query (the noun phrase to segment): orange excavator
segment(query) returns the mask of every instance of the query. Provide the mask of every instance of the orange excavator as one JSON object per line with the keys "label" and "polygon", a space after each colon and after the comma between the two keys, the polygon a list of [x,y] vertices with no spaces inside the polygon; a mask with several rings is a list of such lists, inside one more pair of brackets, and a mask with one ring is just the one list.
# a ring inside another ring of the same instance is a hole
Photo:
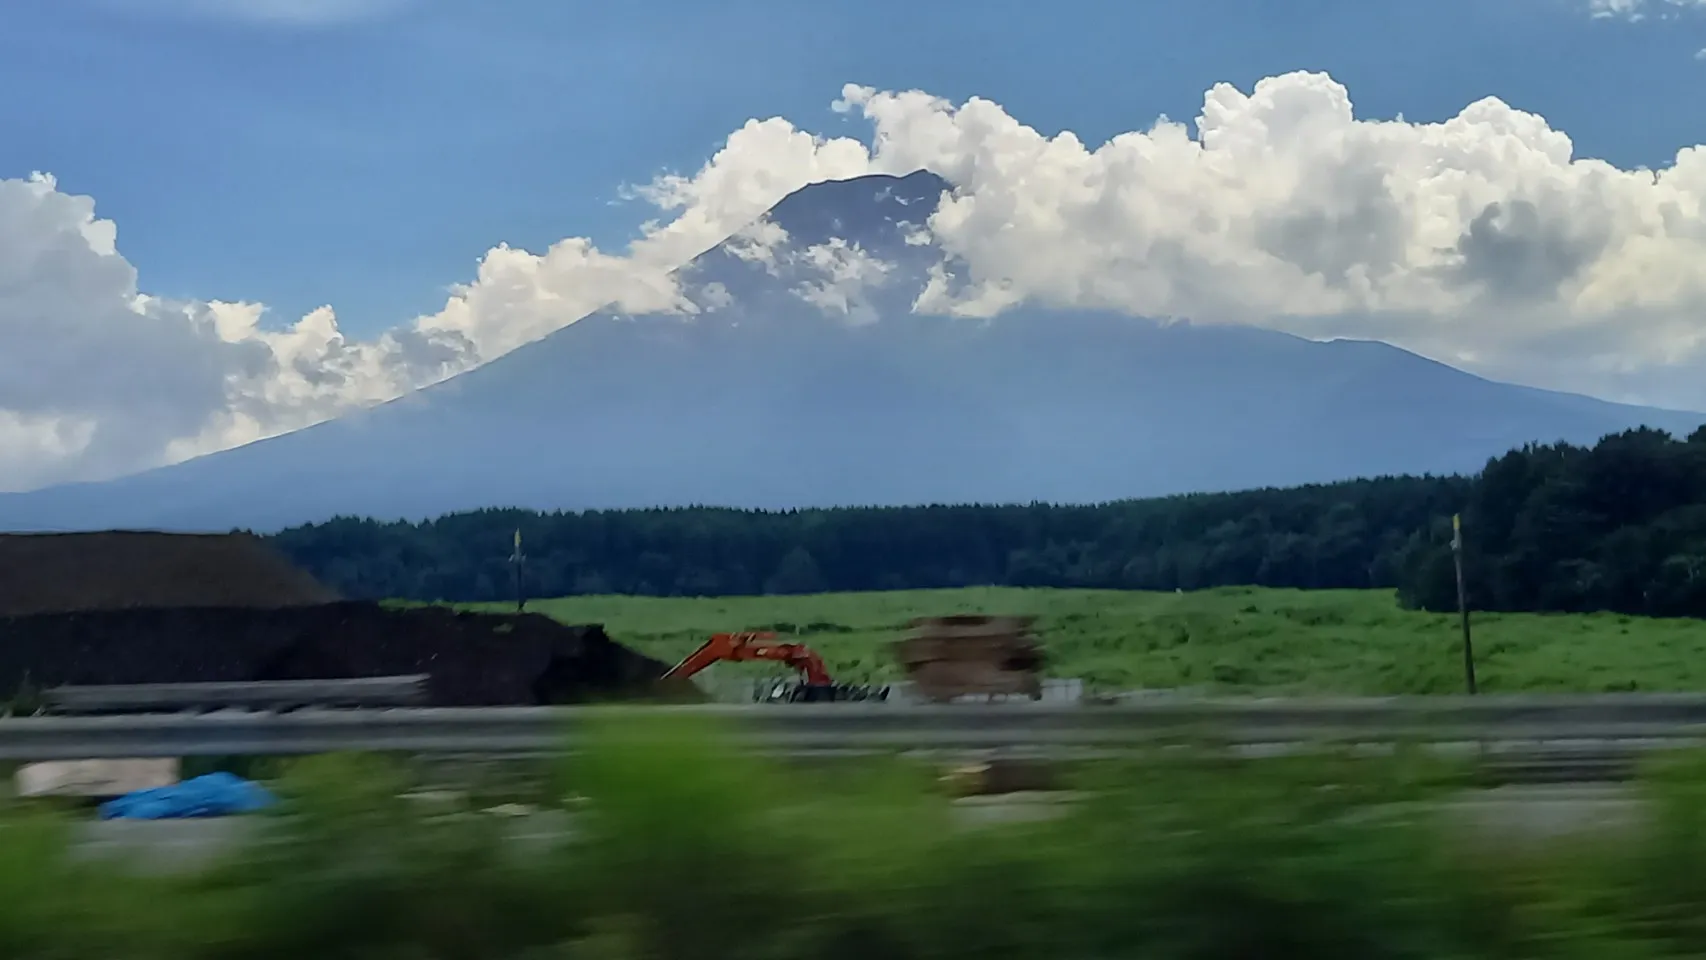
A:
{"label": "orange excavator", "polygon": [[808,647],[797,642],[777,642],[777,633],[765,631],[717,633],[664,674],[664,679],[687,679],[718,662],[746,662],[761,661],[781,663],[799,672],[800,682],[766,698],[798,702],[814,702],[856,700],[887,700],[888,687],[878,689],[837,683],[832,678],[821,656]]}

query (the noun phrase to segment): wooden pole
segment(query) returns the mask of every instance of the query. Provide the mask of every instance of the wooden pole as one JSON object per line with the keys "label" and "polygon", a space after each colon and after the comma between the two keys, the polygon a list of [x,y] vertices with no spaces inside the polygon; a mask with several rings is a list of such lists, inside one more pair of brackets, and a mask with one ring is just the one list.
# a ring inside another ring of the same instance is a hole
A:
{"label": "wooden pole", "polygon": [[1457,596],[1461,625],[1463,658],[1467,693],[1472,695],[1477,693],[1477,685],[1464,573],[1462,532],[1460,515],[1454,514],[1452,547],[1455,571]]}
{"label": "wooden pole", "polygon": [[526,599],[524,589],[523,565],[525,558],[523,553],[521,532],[519,528],[514,533],[513,552],[510,558],[512,565],[514,593],[516,604],[516,609],[518,613],[524,612]]}

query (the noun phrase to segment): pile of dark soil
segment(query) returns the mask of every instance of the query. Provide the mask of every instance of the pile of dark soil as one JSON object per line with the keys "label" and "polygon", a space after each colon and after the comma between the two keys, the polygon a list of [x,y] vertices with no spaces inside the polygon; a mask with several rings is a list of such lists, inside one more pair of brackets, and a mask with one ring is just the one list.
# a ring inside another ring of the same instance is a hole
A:
{"label": "pile of dark soil", "polygon": [[418,673],[430,675],[431,703],[438,706],[530,705],[644,698],[692,699],[691,684],[659,682],[668,665],[615,644],[598,625],[569,627],[544,616],[460,612],[442,607],[390,608],[368,601],[265,609],[225,607],[107,610],[0,618],[0,701],[28,685],[38,689],[65,684],[113,684],[353,678]]}
{"label": "pile of dark soil", "polygon": [[185,607],[229,607],[274,608],[327,603],[339,597],[257,537],[248,534],[192,535],[145,532],[104,532],[65,534],[0,534],[0,617],[74,611]]}

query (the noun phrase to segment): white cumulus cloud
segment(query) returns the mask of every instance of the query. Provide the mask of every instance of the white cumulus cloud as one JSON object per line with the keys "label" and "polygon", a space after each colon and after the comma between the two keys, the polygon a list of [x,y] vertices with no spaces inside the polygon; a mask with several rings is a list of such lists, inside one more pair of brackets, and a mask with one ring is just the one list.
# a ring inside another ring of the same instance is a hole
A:
{"label": "white cumulus cloud", "polygon": [[1589,0],[1588,9],[1593,16],[1603,18],[1620,18],[1634,20],[1645,19],[1649,13],[1655,11],[1663,15],[1689,10],[1706,10],[1706,0]]}
{"label": "white cumulus cloud", "polygon": [[1570,139],[1538,116],[1489,98],[1438,124],[1358,118],[1348,90],[1325,75],[1300,73],[1266,79],[1247,91],[1221,84],[1208,92],[1194,126],[1160,119],[1096,145],[1067,132],[1047,137],[984,98],[955,103],[922,92],[846,87],[836,107],[871,123],[871,142],[814,136],[781,119],[748,121],[694,174],[666,175],[632,191],[659,211],[628,249],[606,251],[575,237],[538,252],[495,246],[440,310],[367,340],[344,335],[329,305],[282,327],[265,322],[261,304],[165,300],[148,294],[91,199],[63,191],[50,176],[0,181],[0,490],[117,475],[290,430],[391,398],[490,360],[608,305],[629,313],[703,314],[738,308],[725,286],[683,289],[671,271],[733,233],[731,252],[774,272],[785,255],[794,295],[854,322],[868,321],[871,292],[892,287],[898,274],[847,238],[789,249],[785,231],[759,216],[789,192],[816,181],[930,168],[956,187],[908,244],[929,237],[954,258],[956,277],[937,272],[915,309],[988,318],[1021,303],[1120,310],[1133,315],[1268,326],[1309,336],[1376,337],[1498,377],[1608,396],[1706,408],[1706,148],[1687,148],[1659,170],[1624,170],[1576,155]]}
{"label": "white cumulus cloud", "polygon": [[1432,124],[1357,119],[1347,89],[1323,74],[1298,73],[1266,79],[1248,93],[1222,83],[1209,91],[1195,129],[1166,120],[1091,147],[1069,132],[1047,138],[985,99],[956,104],[919,92],[881,92],[849,85],[839,105],[872,120],[879,164],[934,169],[958,186],[928,224],[937,242],[966,263],[970,282],[951,296],[935,283],[919,308],[984,317],[1021,302],[1116,309],[1137,315],[1265,325],[1307,335],[1376,337],[1515,380],[1617,395],[1706,407],[1706,384],[1700,383],[1706,277],[1706,149],[1688,147],[1664,170],[1625,170],[1574,155],[1571,140],[1541,118],[1489,97]]}
{"label": "white cumulus cloud", "polygon": [[443,309],[367,341],[345,337],[330,306],[321,308],[280,330],[262,326],[262,304],[162,300],[140,291],[136,272],[118,251],[116,226],[96,216],[93,198],[63,193],[50,175],[0,181],[0,490],[27,489],[64,480],[101,479],[180,460],[303,427],[444,379],[544,336],[608,304],[629,313],[692,312],[726,305],[727,290],[700,291],[703,307],[680,290],[670,272],[729,234],[747,227],[780,198],[810,182],[865,173],[869,156],[857,141],[818,139],[779,120],[746,123],[694,176],[667,175],[638,190],[671,218],[647,225],[641,238],[621,253],[605,253],[583,238],[565,239],[539,254],[500,245],[483,256],[473,280],[455,288]]}

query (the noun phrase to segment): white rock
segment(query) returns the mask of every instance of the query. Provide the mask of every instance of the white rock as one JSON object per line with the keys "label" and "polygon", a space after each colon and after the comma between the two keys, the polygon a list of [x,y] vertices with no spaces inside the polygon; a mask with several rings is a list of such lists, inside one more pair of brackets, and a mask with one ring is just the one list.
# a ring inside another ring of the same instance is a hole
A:
{"label": "white rock", "polygon": [[114,797],[138,790],[169,786],[180,781],[180,762],[178,758],[126,758],[36,762],[24,765],[17,770],[15,780],[18,795],[24,797],[61,796],[90,797]]}

